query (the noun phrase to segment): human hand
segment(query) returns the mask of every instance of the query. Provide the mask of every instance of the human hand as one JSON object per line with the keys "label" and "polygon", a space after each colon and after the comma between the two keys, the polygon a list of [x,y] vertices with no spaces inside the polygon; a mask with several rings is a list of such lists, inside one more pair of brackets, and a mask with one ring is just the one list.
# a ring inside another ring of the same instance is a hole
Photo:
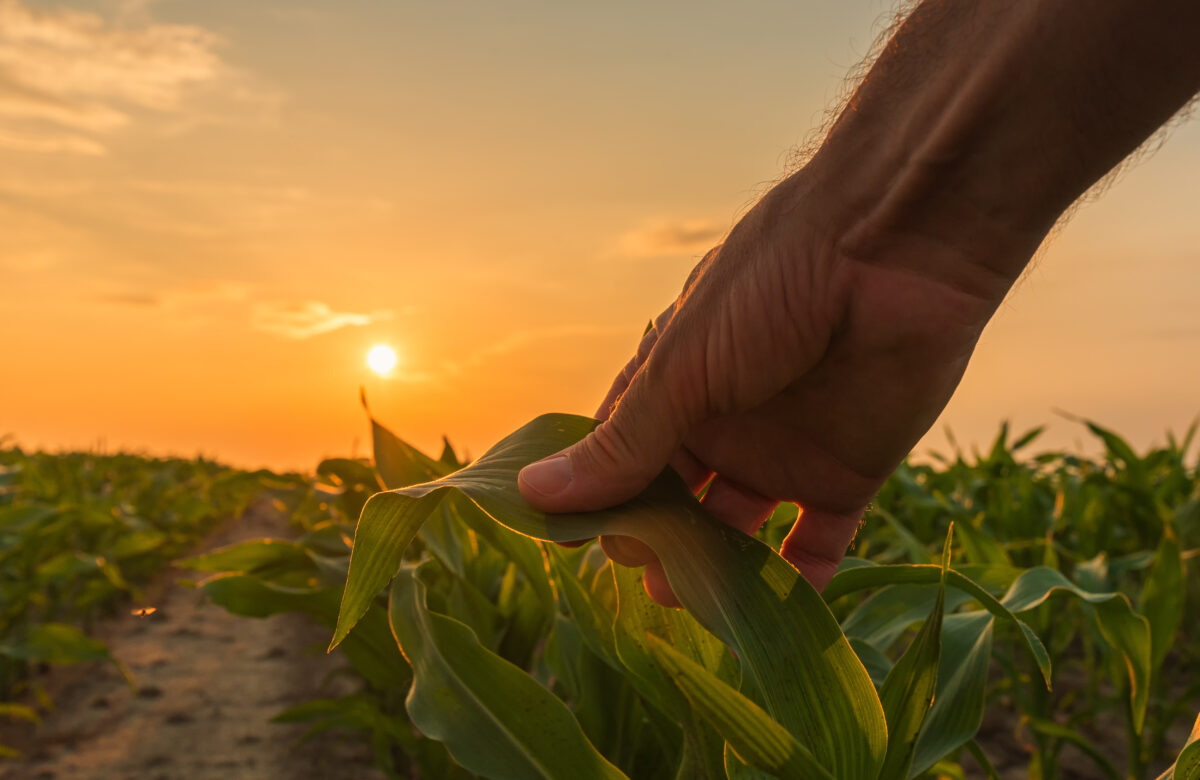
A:
{"label": "human hand", "polygon": [[[589,511],[633,498],[670,462],[695,492],[707,484],[702,504],[718,519],[753,534],[780,501],[795,501],[803,510],[780,551],[817,589],[829,582],[856,530],[865,505],[945,405],[961,376],[979,334],[1009,285],[1005,280],[963,261],[951,267],[927,247],[876,245],[872,257],[856,256],[822,225],[832,224],[811,174],[805,172],[762,202],[694,269],[676,302],[658,317],[600,406],[601,425],[583,441],[520,472],[519,485],[525,500],[547,512]],[[678,605],[660,564],[649,548],[626,536],[601,539],[606,553],[619,564],[646,567],[644,581],[649,594],[661,604]]]}

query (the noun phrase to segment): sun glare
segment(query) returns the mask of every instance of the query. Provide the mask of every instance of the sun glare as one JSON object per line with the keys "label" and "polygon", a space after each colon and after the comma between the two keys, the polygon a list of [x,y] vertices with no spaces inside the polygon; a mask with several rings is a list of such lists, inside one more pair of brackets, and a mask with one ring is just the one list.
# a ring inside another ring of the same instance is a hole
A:
{"label": "sun glare", "polygon": [[378,345],[371,348],[367,354],[367,363],[370,369],[381,376],[385,376],[391,373],[397,364],[398,360],[395,350],[388,346],[384,345]]}

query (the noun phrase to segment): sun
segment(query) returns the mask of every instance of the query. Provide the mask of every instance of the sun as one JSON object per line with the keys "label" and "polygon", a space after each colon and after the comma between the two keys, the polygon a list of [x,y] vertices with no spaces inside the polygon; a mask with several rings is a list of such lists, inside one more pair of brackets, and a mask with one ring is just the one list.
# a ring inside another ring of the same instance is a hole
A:
{"label": "sun", "polygon": [[386,345],[376,345],[369,350],[366,358],[367,364],[370,369],[381,376],[386,376],[391,373],[398,363],[398,358],[394,349]]}

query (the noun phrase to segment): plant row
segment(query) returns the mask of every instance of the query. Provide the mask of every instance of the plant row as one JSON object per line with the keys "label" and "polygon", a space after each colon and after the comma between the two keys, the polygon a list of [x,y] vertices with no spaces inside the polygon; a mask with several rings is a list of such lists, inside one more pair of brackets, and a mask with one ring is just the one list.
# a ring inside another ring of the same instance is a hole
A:
{"label": "plant row", "polygon": [[[298,539],[249,542],[186,562],[213,575],[200,586],[234,613],[257,617],[284,611],[301,611],[334,630],[334,644],[364,682],[355,695],[309,702],[282,714],[279,719],[357,731],[372,742],[379,767],[399,777],[783,777],[892,778],[962,775],[973,763],[994,774],[988,751],[976,739],[985,711],[1008,707],[1020,717],[1031,777],[1059,777],[1063,756],[1081,756],[1098,776],[1139,777],[1174,760],[1181,746],[1168,739],[1171,725],[1194,714],[1198,689],[1183,671],[1193,666],[1197,627],[1184,619],[1185,606],[1200,596],[1186,572],[1200,541],[1200,481],[1185,461],[1188,439],[1139,457],[1112,433],[1092,425],[1108,454],[1098,461],[1065,454],[1022,457],[1036,432],[1010,443],[1004,431],[989,453],[902,467],[880,494],[855,549],[823,594],[818,594],[775,551],[797,510],[782,507],[754,539],[714,521],[670,471],[627,505],[603,512],[549,518],[525,505],[515,486],[518,469],[585,436],[594,420],[552,414],[533,421],[469,464],[460,463],[449,444],[437,460],[417,451],[372,420],[375,461],[326,460],[314,483],[281,493],[302,533]],[[662,609],[645,596],[637,572],[608,563],[595,544],[561,547],[601,535],[635,536],[656,551],[685,610]],[[1110,709],[1125,723],[1122,756],[1088,736],[1093,720]],[[1191,778],[1200,758],[1189,746],[1175,776]]]}

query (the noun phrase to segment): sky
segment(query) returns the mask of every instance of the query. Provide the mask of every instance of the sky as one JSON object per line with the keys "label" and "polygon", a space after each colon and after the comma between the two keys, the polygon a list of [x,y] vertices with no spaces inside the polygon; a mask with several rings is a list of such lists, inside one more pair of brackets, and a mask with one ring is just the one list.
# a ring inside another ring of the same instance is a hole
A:
{"label": "sky", "polygon": [[[0,0],[0,330],[5,344],[0,373],[0,431],[24,447],[133,449],[158,454],[207,455],[245,466],[310,469],[325,455],[367,454],[366,422],[357,398],[362,385],[378,418],[418,446],[436,451],[443,433],[474,455],[542,411],[591,413],[636,344],[645,322],[673,300],[692,265],[785,170],[790,155],[818,127],[891,11],[880,0],[808,0],[804,2],[495,2],[146,0],[59,2]],[[1176,127],[1158,152],[1132,167],[1058,231],[985,332],[960,391],[917,451],[947,450],[946,426],[964,446],[987,443],[1005,418],[1019,429],[1049,422],[1045,446],[1091,447],[1081,428],[1054,410],[1095,418],[1143,447],[1184,428],[1200,411],[1200,122]],[[388,379],[370,373],[364,355],[380,342],[395,347],[401,362]]]}

